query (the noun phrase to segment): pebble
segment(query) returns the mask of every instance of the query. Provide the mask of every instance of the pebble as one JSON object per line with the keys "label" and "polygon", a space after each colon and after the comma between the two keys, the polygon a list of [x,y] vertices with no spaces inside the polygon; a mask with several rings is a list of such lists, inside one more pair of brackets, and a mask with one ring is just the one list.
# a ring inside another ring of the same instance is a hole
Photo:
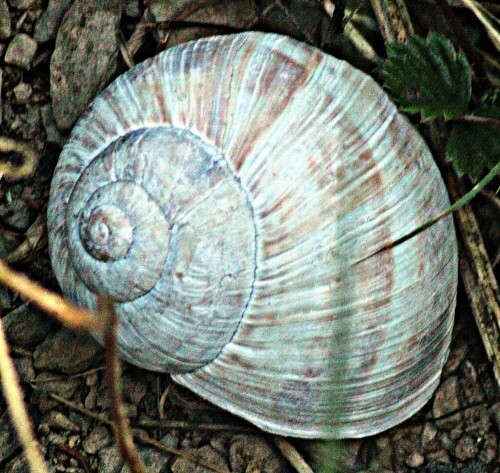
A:
{"label": "pebble", "polygon": [[19,442],[15,437],[13,431],[11,422],[8,413],[4,412],[0,417],[0,464],[6,460],[14,455],[19,446]]}
{"label": "pebble", "polygon": [[70,129],[83,111],[103,88],[114,73],[116,68],[118,52],[118,42],[117,38],[121,14],[120,3],[116,0],[102,0],[98,2],[90,2],[86,0],[75,0],[64,17],[57,34],[55,48],[51,57],[50,68],[50,87],[52,99],[53,113],[59,128],[64,131]]}
{"label": "pebble", "polygon": [[77,432],[80,430],[78,426],[62,413],[54,410],[52,410],[43,418],[43,422],[45,422],[50,428],[73,432]]}
{"label": "pebble", "polygon": [[457,443],[454,452],[455,457],[461,461],[469,460],[475,458],[478,452],[477,442],[469,435],[463,435]]}
{"label": "pebble", "polygon": [[98,425],[100,426],[95,427],[87,437],[82,443],[82,446],[85,452],[90,454],[94,454],[103,448],[109,445],[112,441],[112,437],[107,428],[103,425]]}
{"label": "pebble", "polygon": [[132,18],[140,18],[141,14],[142,14],[139,0],[122,0],[122,3],[124,10],[125,15]]}
{"label": "pebble", "polygon": [[492,415],[496,425],[497,431],[500,431],[500,402],[496,402],[490,406],[490,411]]}
{"label": "pebble", "polygon": [[[172,456],[171,454],[156,448],[144,447],[140,451],[142,458],[148,469],[148,473],[162,473],[168,471],[168,465]],[[178,432],[172,431],[160,440],[163,444],[172,448],[177,448],[179,439]],[[120,473],[128,473],[129,469],[123,468]]]}
{"label": "pebble", "polygon": [[434,440],[436,436],[438,431],[437,430],[431,423],[426,423],[424,426],[422,433],[421,440],[423,446],[425,446]]}
{"label": "pebble", "polygon": [[[3,113],[2,96],[3,78],[3,70],[4,69],[0,68],[0,126],[3,120]],[[1,58],[1,53],[0,56]],[[1,44],[0,46],[1,48]]]}
{"label": "pebble", "polygon": [[25,303],[10,312],[4,317],[3,322],[9,344],[31,350],[33,349],[41,342],[55,329],[56,324],[52,319],[30,304]]}
{"label": "pebble", "polygon": [[229,459],[231,470],[236,473],[244,473],[247,471],[254,471],[257,467],[269,473],[279,473],[284,472],[286,467],[282,461],[281,457],[269,444],[266,440],[261,437],[250,435],[241,435],[234,436],[230,444],[229,455]]}
{"label": "pebble", "polygon": [[37,42],[32,39],[31,37],[24,33],[18,33],[9,44],[4,59],[6,63],[25,69],[29,69],[34,58],[38,47]]}
{"label": "pebble", "polygon": [[463,392],[468,403],[471,404],[481,402],[484,400],[484,395],[480,386],[477,381],[477,372],[473,364],[467,359],[463,364],[461,368],[463,375],[460,379]]}
{"label": "pebble", "polygon": [[405,464],[411,468],[418,468],[424,464],[425,460],[424,456],[420,453],[415,451],[408,456],[405,461]]}
{"label": "pebble", "polygon": [[486,464],[491,464],[496,460],[500,460],[500,452],[498,452],[498,440],[497,436],[493,433],[488,433],[482,438],[481,449],[477,459]]}
{"label": "pebble", "polygon": [[[198,449],[186,449],[189,453],[212,463],[220,468],[221,470],[229,472],[226,460],[223,456],[212,447],[207,445]],[[190,461],[179,456],[172,465],[171,470],[172,473],[212,473],[212,471],[196,463]]]}
{"label": "pebble", "polygon": [[46,134],[47,142],[54,143],[58,145],[62,148],[66,141],[66,137],[60,133],[54,118],[51,104],[45,104],[40,109],[42,121]]}
{"label": "pebble", "polygon": [[32,359],[28,357],[14,357],[13,360],[19,379],[24,382],[30,382],[35,379],[35,372]]}
{"label": "pebble", "polygon": [[435,394],[432,412],[434,417],[437,418],[458,410],[460,408],[459,393],[459,383],[456,376],[452,376],[444,381],[438,388]]}
{"label": "pebble", "polygon": [[111,446],[101,449],[98,453],[99,461],[97,471],[99,473],[121,473],[123,466],[123,461],[120,456],[115,446]]}
{"label": "pebble", "polygon": [[435,451],[429,452],[426,455],[426,459],[427,457],[428,464],[450,464],[450,466],[452,462],[448,453],[445,449],[440,449]]}
{"label": "pebble", "polygon": [[125,373],[122,378],[123,394],[125,399],[129,401],[134,405],[138,405],[147,393],[147,384],[137,377],[129,373]]}
{"label": "pebble", "polygon": [[6,202],[0,205],[0,220],[5,224],[19,232],[25,232],[29,227],[31,223],[31,217],[30,219],[31,210],[30,206],[22,199],[15,199],[9,202]]}
{"label": "pebble", "polygon": [[39,410],[43,413],[47,412],[55,407],[61,405],[48,396],[45,392],[50,392],[70,400],[80,386],[80,380],[76,378],[63,379],[45,382],[45,380],[52,379],[55,377],[53,373],[45,372],[40,372],[35,379],[35,388],[31,398],[31,402],[36,405],[38,405]]}
{"label": "pebble", "polygon": [[37,0],[9,0],[10,5],[14,8],[20,10],[25,10],[31,7],[36,1]]}
{"label": "pebble", "polygon": [[57,30],[62,20],[64,15],[74,0],[49,0],[48,6],[35,25],[34,35],[34,39],[39,42],[44,42],[56,39]]}
{"label": "pebble", "polygon": [[30,473],[30,468],[23,454],[17,456],[8,463],[2,473]]}
{"label": "pebble", "polygon": [[97,366],[103,362],[104,358],[104,352],[101,346],[89,335],[75,332],[65,328],[61,328],[60,330],[48,336],[36,349],[34,353],[34,361],[36,369],[59,371],[68,374],[73,374],[84,371]]}
{"label": "pebble", "polygon": [[92,385],[85,399],[84,403],[84,407],[89,410],[93,410],[96,407],[97,403],[97,387]]}
{"label": "pebble", "polygon": [[15,86],[13,90],[17,103],[22,104],[24,104],[28,102],[31,97],[32,93],[32,86],[29,84],[22,82],[19,83],[19,84]]}
{"label": "pebble", "polygon": [[9,12],[8,6],[6,0],[0,0],[0,39],[6,39],[10,37],[11,33],[11,18]]}

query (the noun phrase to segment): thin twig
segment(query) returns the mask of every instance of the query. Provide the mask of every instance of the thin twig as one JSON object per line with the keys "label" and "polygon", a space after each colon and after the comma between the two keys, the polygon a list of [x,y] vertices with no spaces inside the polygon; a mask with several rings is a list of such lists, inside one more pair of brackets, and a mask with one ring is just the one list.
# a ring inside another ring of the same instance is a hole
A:
{"label": "thin twig", "polygon": [[197,430],[210,431],[225,432],[223,431],[232,432],[241,432],[256,433],[259,431],[255,428],[250,426],[242,426],[226,424],[196,423],[197,422],[175,421],[163,419],[158,421],[152,420],[140,420],[133,423],[134,427],[147,428],[163,428],[185,430]]}
{"label": "thin twig", "polygon": [[403,0],[370,0],[373,9],[383,36],[387,43],[394,42],[405,42],[408,36],[414,34],[414,30],[405,4]]}
{"label": "thin twig", "polygon": [[21,443],[23,447],[30,469],[34,473],[49,473],[34,435],[32,429],[23,399],[22,391],[21,391],[18,378],[12,361],[10,357],[7,343],[2,323],[0,318],[0,377],[3,390],[8,406],[10,417],[19,437]]}
{"label": "thin twig", "polygon": [[275,443],[282,454],[294,468],[298,473],[314,473],[312,469],[303,458],[297,450],[289,441],[284,438],[275,435],[273,438]]}
{"label": "thin twig", "polygon": [[81,328],[96,331],[102,331],[103,327],[102,322],[93,314],[85,309],[76,306],[70,303],[58,294],[42,287],[23,275],[11,269],[0,259],[0,283],[27,298],[43,310],[54,317],[59,321],[70,328],[74,329]]}
{"label": "thin twig", "polygon": [[492,124],[498,127],[500,127],[500,120],[492,118],[473,115],[460,115],[456,117],[455,116],[454,120],[458,120],[471,122],[488,124]]}
{"label": "thin twig", "polygon": [[109,393],[111,415],[113,419],[113,428],[118,449],[120,455],[132,473],[147,473],[146,468],[133,441],[133,436],[130,428],[125,406],[122,399],[121,367],[120,362],[117,338],[117,317],[112,300],[108,297],[99,297],[99,312],[106,322],[104,334],[104,343],[106,355],[106,376]]}

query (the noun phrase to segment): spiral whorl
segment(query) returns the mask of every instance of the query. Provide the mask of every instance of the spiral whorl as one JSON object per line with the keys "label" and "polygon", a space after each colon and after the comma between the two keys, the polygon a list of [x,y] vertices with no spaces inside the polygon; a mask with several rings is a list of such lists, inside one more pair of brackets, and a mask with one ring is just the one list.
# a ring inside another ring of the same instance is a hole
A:
{"label": "spiral whorl", "polygon": [[[136,318],[123,316],[133,309],[140,314],[141,325],[151,320],[152,332],[157,332],[162,343],[158,350],[168,350],[169,356],[159,355],[157,365],[145,364],[149,368],[167,369],[176,372],[202,365],[212,360],[233,335],[247,304],[252,289],[255,269],[255,233],[252,210],[245,191],[234,176],[225,159],[215,148],[187,130],[164,126],[129,131],[113,141],[88,164],[73,187],[66,211],[65,229],[69,255],[77,278],[81,279],[90,293],[106,293],[122,304],[120,309],[123,325],[137,323]],[[133,360],[137,363],[144,339],[151,336],[132,329],[120,332],[133,350]]]}
{"label": "spiral whorl", "polygon": [[149,369],[174,373],[173,379],[220,406],[278,434],[306,437],[358,437],[375,434],[409,417],[428,401],[438,382],[450,342],[457,287],[457,249],[451,215],[405,242],[391,248],[390,244],[450,206],[441,176],[423,140],[373,80],[344,62],[284,36],[253,32],[204,39],[170,49],[120,75],[94,102],[75,127],[55,170],[48,215],[50,257],[64,293],[83,306],[95,307],[96,293],[108,293],[118,301],[119,343],[123,356],[130,362]]}

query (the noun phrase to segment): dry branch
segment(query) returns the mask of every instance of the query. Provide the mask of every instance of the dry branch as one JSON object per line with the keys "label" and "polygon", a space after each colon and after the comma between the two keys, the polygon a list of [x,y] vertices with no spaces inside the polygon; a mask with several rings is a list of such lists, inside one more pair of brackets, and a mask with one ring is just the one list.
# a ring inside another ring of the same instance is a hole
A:
{"label": "dry branch", "polygon": [[109,393],[111,415],[113,419],[113,428],[118,449],[120,455],[132,473],[146,473],[146,468],[133,442],[133,436],[130,428],[125,406],[122,399],[121,369],[117,339],[117,317],[112,300],[108,297],[101,297],[99,300],[99,311],[106,323],[104,334],[104,342],[106,354],[106,376]]}
{"label": "dry branch", "polygon": [[30,300],[43,310],[54,317],[60,322],[72,329],[84,329],[98,331],[102,331],[103,327],[102,322],[92,313],[82,308],[76,306],[70,303],[58,294],[42,287],[25,276],[9,268],[4,262],[0,260],[0,283]]}
{"label": "dry branch", "polygon": [[38,444],[34,436],[27,412],[25,406],[17,375],[12,361],[10,357],[7,343],[2,323],[0,318],[0,378],[12,422],[17,432],[25,453],[30,469],[34,473],[49,473],[39,448]]}

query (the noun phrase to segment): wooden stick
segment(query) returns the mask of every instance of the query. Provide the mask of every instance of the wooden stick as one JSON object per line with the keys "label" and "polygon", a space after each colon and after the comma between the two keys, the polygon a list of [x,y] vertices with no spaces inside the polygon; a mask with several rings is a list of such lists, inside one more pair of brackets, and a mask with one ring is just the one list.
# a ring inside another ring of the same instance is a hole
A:
{"label": "wooden stick", "polygon": [[314,473],[312,469],[305,461],[297,450],[289,441],[284,438],[275,435],[273,438],[276,445],[283,455],[295,469],[299,473]]}
{"label": "wooden stick", "polygon": [[96,316],[85,309],[76,306],[70,303],[58,294],[42,287],[23,275],[11,269],[0,259],[0,283],[27,298],[49,314],[68,327],[74,329],[83,328],[89,330],[102,331],[103,325]]}
{"label": "wooden stick", "polygon": [[31,472],[36,473],[48,473],[48,470],[34,435],[24,402],[17,375],[12,360],[9,355],[8,347],[2,323],[0,318],[0,377],[11,420],[22,444]]}
{"label": "wooden stick", "polygon": [[126,465],[132,473],[146,473],[147,471],[145,466],[133,441],[133,436],[130,428],[125,406],[122,399],[121,367],[120,362],[117,338],[117,318],[113,302],[109,297],[99,297],[99,312],[105,321],[104,342],[106,354],[106,377],[108,388],[110,403],[110,409],[113,422],[113,428],[118,450]]}

